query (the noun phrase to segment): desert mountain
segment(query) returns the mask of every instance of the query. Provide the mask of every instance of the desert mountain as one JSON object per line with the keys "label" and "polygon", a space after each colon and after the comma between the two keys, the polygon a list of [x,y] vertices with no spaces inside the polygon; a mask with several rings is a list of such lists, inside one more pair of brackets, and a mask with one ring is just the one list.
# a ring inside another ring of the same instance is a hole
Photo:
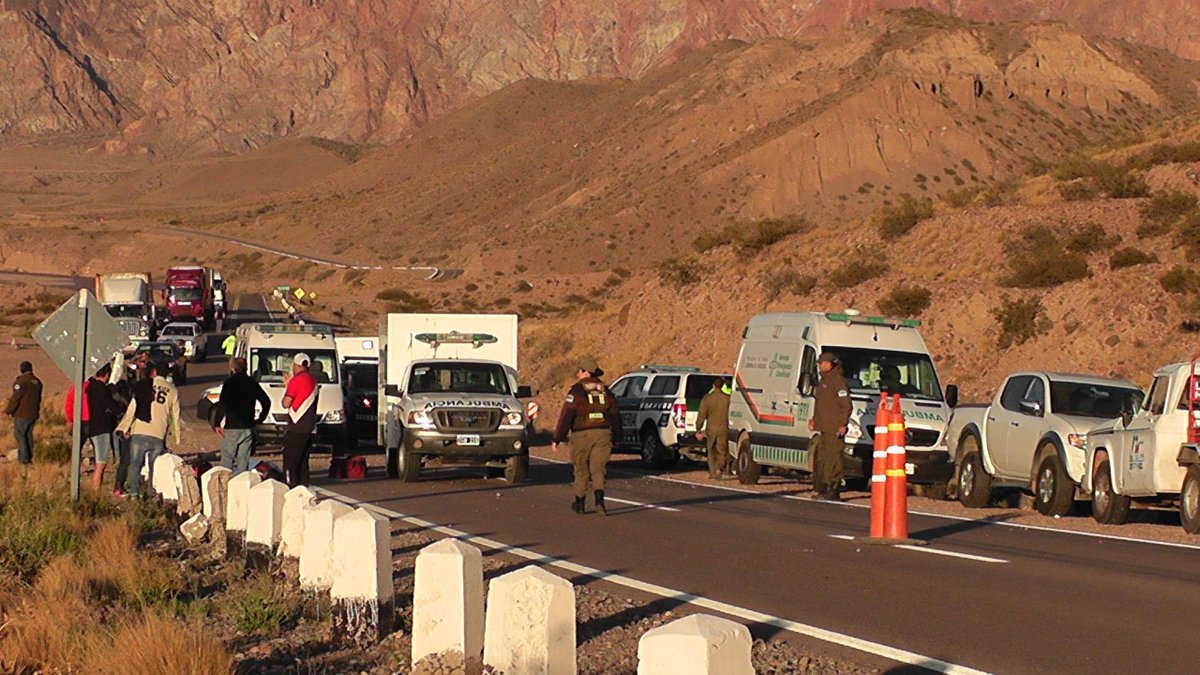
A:
{"label": "desert mountain", "polygon": [[797,4],[778,0],[636,0],[562,1],[402,0],[185,0],[112,3],[106,0],[0,0],[0,60],[7,93],[0,102],[0,135],[20,136],[96,132],[104,133],[109,151],[152,151],[161,156],[184,152],[241,151],[283,136],[316,136],[354,143],[389,143],[409,130],[512,83],[529,78],[574,82],[596,77],[634,78],[716,40],[827,36],[849,26],[867,24],[880,8],[922,7],[962,18],[992,21],[1059,20],[1086,35],[1103,35],[1161,47],[1185,57],[1200,57],[1200,41],[1191,18],[1200,15],[1200,0],[1119,0],[1097,3],[1087,0],[819,0]]}

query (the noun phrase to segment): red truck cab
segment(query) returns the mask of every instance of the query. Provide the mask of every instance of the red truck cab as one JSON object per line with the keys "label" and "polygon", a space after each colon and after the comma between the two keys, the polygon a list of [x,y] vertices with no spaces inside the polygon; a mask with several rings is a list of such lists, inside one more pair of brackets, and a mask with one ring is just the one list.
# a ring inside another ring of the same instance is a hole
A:
{"label": "red truck cab", "polygon": [[212,290],[209,282],[210,274],[204,267],[175,267],[167,270],[163,292],[168,316],[171,321],[193,321],[207,328],[212,320]]}

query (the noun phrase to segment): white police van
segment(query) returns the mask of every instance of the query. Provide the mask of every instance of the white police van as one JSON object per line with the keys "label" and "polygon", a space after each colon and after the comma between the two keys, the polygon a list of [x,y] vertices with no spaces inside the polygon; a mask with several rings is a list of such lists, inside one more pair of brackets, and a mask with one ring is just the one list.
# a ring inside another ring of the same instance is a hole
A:
{"label": "white police van", "polygon": [[839,358],[851,392],[853,408],[845,441],[845,474],[848,480],[869,478],[872,467],[874,418],[881,390],[902,395],[902,408],[908,427],[906,468],[910,483],[929,486],[930,497],[943,492],[955,468],[943,436],[950,414],[931,356],[918,330],[919,321],[865,316],[851,309],[841,313],[778,313],[754,315],[743,331],[743,340],[736,362],[730,412],[730,440],[740,482],[756,483],[764,466],[812,473],[814,456],[809,447],[814,434],[808,427],[814,408],[814,389],[818,379],[817,358],[823,352],[831,352]]}

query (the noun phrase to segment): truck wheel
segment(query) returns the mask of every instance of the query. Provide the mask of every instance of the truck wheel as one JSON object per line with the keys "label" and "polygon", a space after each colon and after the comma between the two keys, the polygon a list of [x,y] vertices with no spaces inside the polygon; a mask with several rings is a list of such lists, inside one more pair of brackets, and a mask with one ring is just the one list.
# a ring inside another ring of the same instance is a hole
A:
{"label": "truck wheel", "polygon": [[669,450],[662,443],[655,431],[643,432],[641,448],[641,456],[643,465],[647,468],[652,469],[663,469],[668,463],[668,456]]}
{"label": "truck wheel", "polygon": [[957,482],[958,490],[958,500],[965,506],[971,508],[981,508],[987,506],[991,497],[991,478],[984,469],[981,457],[977,449],[978,444],[972,436],[962,444],[976,450],[967,452],[962,458]]}
{"label": "truck wheel", "polygon": [[1093,483],[1091,507],[1093,517],[1098,523],[1118,525],[1125,522],[1130,506],[1130,497],[1116,494],[1112,483],[1109,463],[1106,458],[1100,464],[1093,479]]}
{"label": "truck wheel", "polygon": [[388,478],[394,479],[399,477],[398,458],[400,451],[398,448],[392,448],[388,447],[385,452],[386,456],[386,474]]}
{"label": "truck wheel", "polygon": [[1057,454],[1046,455],[1040,464],[1034,482],[1034,507],[1041,514],[1051,516],[1065,516],[1069,514],[1073,505],[1074,497],[1074,488],[1068,475]]}
{"label": "truck wheel", "polygon": [[397,468],[399,481],[407,483],[416,482],[419,478],[421,467],[421,459],[419,454],[400,448],[396,453],[398,460]]}
{"label": "truck wheel", "polygon": [[529,463],[529,459],[528,455],[515,455],[507,458],[504,470],[504,477],[505,481],[511,484],[517,484],[526,482]]}
{"label": "truck wheel", "polygon": [[1182,527],[1188,534],[1200,534],[1200,466],[1194,464],[1188,467],[1180,494],[1180,514]]}
{"label": "truck wheel", "polygon": [[761,467],[753,459],[748,436],[743,436],[738,442],[738,451],[736,461],[738,479],[740,483],[748,485],[757,484],[761,474]]}

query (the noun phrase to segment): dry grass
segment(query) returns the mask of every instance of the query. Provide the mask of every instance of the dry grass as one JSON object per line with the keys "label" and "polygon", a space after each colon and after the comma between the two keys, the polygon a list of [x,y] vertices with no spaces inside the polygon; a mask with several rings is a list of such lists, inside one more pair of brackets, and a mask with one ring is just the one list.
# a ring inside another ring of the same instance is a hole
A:
{"label": "dry grass", "polygon": [[182,622],[157,612],[145,612],[140,617],[122,622],[104,644],[92,649],[88,663],[89,669],[99,675],[124,675],[128,673],[176,673],[182,675],[227,675],[234,670],[233,660],[221,642],[207,633],[201,626]]}

